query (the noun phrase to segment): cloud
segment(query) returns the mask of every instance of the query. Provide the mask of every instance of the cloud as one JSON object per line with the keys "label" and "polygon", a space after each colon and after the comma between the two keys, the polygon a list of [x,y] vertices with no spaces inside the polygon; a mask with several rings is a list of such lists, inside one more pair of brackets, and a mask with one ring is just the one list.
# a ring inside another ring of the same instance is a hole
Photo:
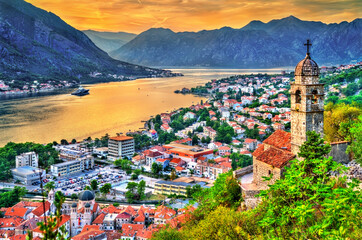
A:
{"label": "cloud", "polygon": [[101,0],[27,0],[36,6],[52,12],[58,15],[64,20],[73,26],[79,29],[90,29],[110,31],[125,31],[138,33],[146,30],[151,27],[161,27],[170,28],[175,31],[196,31],[204,29],[213,29],[228,26],[236,28],[241,28],[252,20],[260,20],[266,22],[271,20],[293,15],[305,20],[310,20],[328,22],[333,22],[350,21],[361,16],[362,1],[358,0],[271,0],[267,1],[263,0],[251,0],[247,1],[235,0],[109,0],[105,1]]}

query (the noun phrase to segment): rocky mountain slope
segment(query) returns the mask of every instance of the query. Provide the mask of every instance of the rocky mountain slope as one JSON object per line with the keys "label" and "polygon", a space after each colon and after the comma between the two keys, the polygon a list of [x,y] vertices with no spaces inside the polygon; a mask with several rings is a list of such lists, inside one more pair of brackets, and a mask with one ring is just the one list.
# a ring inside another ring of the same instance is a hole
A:
{"label": "rocky mountain slope", "polygon": [[235,29],[227,27],[215,30],[195,32],[174,32],[169,29],[160,28],[147,30],[117,50],[110,53],[111,57],[134,63],[152,66],[204,66],[250,68],[265,68],[285,66],[293,66],[305,55],[306,49],[303,44],[309,37],[313,44],[311,51],[314,59],[321,65],[326,64],[347,63],[353,60],[361,59],[362,53],[362,19],[357,19],[351,22],[342,22],[338,24],[326,24],[321,22],[303,21],[295,17],[291,16],[285,18],[264,23],[260,21],[253,21],[241,29]]}
{"label": "rocky mountain slope", "polygon": [[[139,66],[116,60],[108,56],[108,54],[101,50],[82,32],[77,30],[66,23],[56,15],[38,8],[22,0],[0,0],[0,75],[1,79],[67,79],[94,80],[95,75],[103,80],[110,78],[124,79],[124,77],[131,77],[158,75],[168,75],[166,71]],[[93,73],[93,77],[90,77],[90,73]]]}
{"label": "rocky mountain slope", "polygon": [[120,32],[102,32],[91,30],[87,30],[83,31],[92,41],[95,45],[104,51],[108,53],[112,51],[116,50],[136,37],[137,35],[132,33]]}

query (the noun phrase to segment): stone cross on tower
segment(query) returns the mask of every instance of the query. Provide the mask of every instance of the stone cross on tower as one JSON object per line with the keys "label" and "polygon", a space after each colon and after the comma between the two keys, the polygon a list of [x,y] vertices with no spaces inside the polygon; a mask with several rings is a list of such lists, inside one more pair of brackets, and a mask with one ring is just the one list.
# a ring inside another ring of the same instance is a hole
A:
{"label": "stone cross on tower", "polygon": [[309,49],[310,51],[310,46],[312,46],[311,42],[310,44],[310,39],[307,39],[307,43],[304,44],[304,46],[307,46],[307,55],[311,54],[310,53],[310,52]]}

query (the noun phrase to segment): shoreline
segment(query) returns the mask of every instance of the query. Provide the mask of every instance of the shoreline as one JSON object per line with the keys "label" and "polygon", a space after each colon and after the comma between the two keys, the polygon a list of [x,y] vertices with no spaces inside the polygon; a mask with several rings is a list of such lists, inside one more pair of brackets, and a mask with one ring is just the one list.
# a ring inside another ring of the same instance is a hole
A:
{"label": "shoreline", "polygon": [[44,90],[40,90],[36,92],[24,92],[24,90],[22,90],[18,92],[10,92],[8,93],[0,92],[0,100],[10,100],[21,99],[37,97],[63,94],[69,89],[75,89],[79,86],[83,84],[84,85],[91,85],[103,83],[121,82],[132,81],[139,79],[148,78],[164,78],[179,77],[184,75],[181,73],[174,73],[173,72],[174,76],[170,76],[162,77],[163,76],[155,77],[151,76],[149,77],[143,76],[135,78],[115,81],[114,80],[108,81],[109,80],[101,81],[84,81],[83,83],[75,84],[74,85],[61,88],[49,89]]}

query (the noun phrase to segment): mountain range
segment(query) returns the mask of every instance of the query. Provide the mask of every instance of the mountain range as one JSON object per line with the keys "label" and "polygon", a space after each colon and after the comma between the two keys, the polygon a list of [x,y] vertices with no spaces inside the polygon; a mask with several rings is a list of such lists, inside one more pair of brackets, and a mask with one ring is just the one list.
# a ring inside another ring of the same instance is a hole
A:
{"label": "mountain range", "polygon": [[224,67],[247,68],[266,68],[286,66],[293,66],[304,57],[306,50],[304,44],[307,38],[311,40],[313,45],[311,49],[312,56],[319,64],[329,65],[333,64],[348,63],[353,60],[361,60],[362,51],[362,19],[356,19],[351,22],[345,22],[330,24],[312,21],[304,21],[292,16],[264,23],[260,21],[252,21],[241,29],[236,29],[225,27],[215,30],[205,30],[197,32],[174,32],[170,29],[160,28],[153,28],[143,32],[120,48],[109,53],[111,57],[128,62],[150,66],[180,66]]}
{"label": "mountain range", "polygon": [[91,39],[96,46],[108,53],[112,51],[116,50],[122,46],[136,37],[137,35],[132,33],[120,32],[101,32],[90,30],[84,30],[83,32]]}
{"label": "mountain range", "polygon": [[121,79],[131,77],[169,75],[169,71],[165,71],[131,64],[111,58],[107,53],[100,49],[82,32],[69,25],[53,13],[42,10],[22,0],[0,0],[0,75],[1,79],[21,79],[25,80],[38,79],[55,79],[94,80],[95,76],[104,80],[107,78],[114,78]]}

